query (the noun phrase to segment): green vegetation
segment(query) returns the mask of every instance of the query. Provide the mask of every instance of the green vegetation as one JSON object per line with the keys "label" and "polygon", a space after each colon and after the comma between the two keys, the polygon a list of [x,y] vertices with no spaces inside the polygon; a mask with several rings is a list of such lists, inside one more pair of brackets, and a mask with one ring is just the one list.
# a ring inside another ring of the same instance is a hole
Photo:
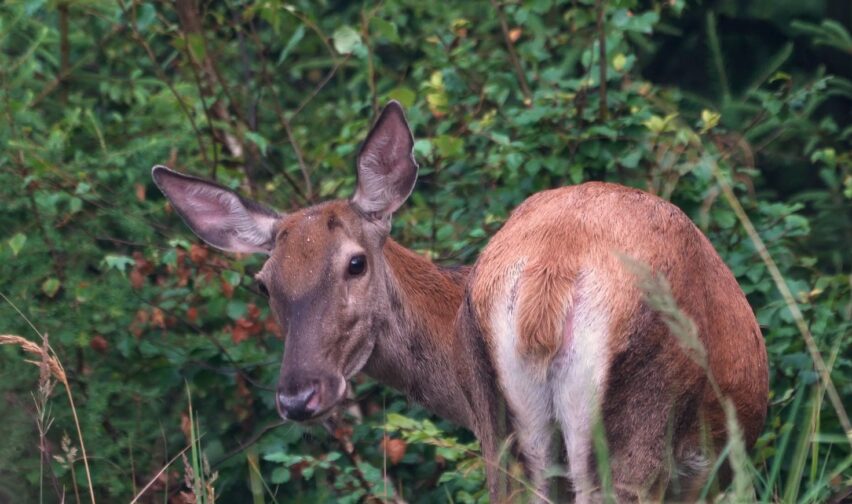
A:
{"label": "green vegetation", "polygon": [[[402,102],[414,129],[421,172],[415,192],[395,220],[393,235],[401,242],[445,264],[469,262],[516,205],[537,190],[589,180],[609,180],[643,188],[675,202],[697,222],[735,274],[761,322],[770,358],[772,397],[766,430],[747,458],[736,443],[728,448],[738,472],[725,498],[778,502],[838,502],[852,493],[852,433],[843,431],[842,405],[852,405],[852,130],[852,42],[849,1],[709,1],[687,6],[683,0],[550,0],[470,2],[295,0],[147,3],[135,0],[10,0],[0,5],[0,294],[0,334],[24,336],[35,345],[0,339],[0,502],[128,502],[145,489],[140,502],[351,502],[400,496],[410,502],[481,502],[487,499],[474,438],[362,376],[353,385],[358,398],[334,429],[281,425],[272,402],[283,342],[250,278],[261,259],[227,257],[201,245],[168,207],[150,180],[150,167],[158,163],[215,179],[283,210],[352,193],[355,153],[376,111],[390,98]],[[817,348],[825,366],[813,366]]]}

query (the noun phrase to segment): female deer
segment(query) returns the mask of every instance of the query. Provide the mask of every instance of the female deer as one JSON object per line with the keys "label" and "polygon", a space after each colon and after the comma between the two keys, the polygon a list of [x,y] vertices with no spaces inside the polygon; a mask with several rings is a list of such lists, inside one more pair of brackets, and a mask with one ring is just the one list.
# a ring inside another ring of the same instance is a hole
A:
{"label": "female deer", "polygon": [[225,251],[262,253],[270,256],[257,277],[268,293],[271,308],[287,336],[277,396],[278,409],[284,418],[302,421],[323,417],[345,397],[348,379],[361,371],[401,391],[433,411],[472,430],[480,438],[492,501],[507,498],[498,460],[501,445],[513,431],[516,451],[539,498],[548,493],[546,470],[553,460],[551,424],[560,428],[576,501],[598,501],[599,493],[591,429],[601,421],[608,448],[614,487],[620,500],[690,498],[706,480],[710,459],[726,440],[724,411],[708,380],[708,373],[684,351],[656,311],[647,304],[625,259],[640,262],[667,280],[676,303],[694,322],[712,377],[734,406],[748,446],[754,442],[763,425],[767,403],[768,378],[765,346],[755,318],[735,279],[704,236],[681,211],[669,203],[642,191],[605,183],[590,183],[540,192],[525,201],[487,245],[472,269],[445,270],[389,239],[390,218],[412,191],[417,175],[412,136],[400,105],[390,102],[368,135],[357,158],[358,187],[352,199],[330,201],[285,215],[244,199],[225,187],[156,166],[152,177],[191,229],[206,242]]}

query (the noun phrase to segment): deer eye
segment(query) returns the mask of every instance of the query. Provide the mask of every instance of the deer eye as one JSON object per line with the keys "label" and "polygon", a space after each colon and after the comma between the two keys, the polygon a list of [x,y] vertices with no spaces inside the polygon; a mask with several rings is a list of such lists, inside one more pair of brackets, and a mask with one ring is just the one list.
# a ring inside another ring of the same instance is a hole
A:
{"label": "deer eye", "polygon": [[363,254],[359,254],[352,257],[349,262],[348,266],[348,270],[349,275],[353,276],[357,276],[362,274],[366,269],[366,258]]}
{"label": "deer eye", "polygon": [[269,297],[269,293],[268,289],[265,284],[262,280],[257,279],[256,282],[257,289],[259,290],[262,295],[268,298]]}

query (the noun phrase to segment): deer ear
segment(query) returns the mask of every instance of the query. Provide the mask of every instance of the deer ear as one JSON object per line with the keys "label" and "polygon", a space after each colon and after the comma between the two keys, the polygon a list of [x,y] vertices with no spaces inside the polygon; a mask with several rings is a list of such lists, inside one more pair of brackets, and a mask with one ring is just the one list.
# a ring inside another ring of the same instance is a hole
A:
{"label": "deer ear", "polygon": [[353,204],[365,214],[381,217],[387,217],[399,208],[411,193],[416,180],[418,167],[413,156],[413,138],[402,107],[397,101],[391,101],[384,109],[361,147],[357,160],[357,188],[352,200]]}
{"label": "deer ear", "polygon": [[224,251],[247,253],[270,253],[274,243],[274,226],[281,216],[276,212],[252,201],[243,198],[233,191],[213,182],[179,173],[162,166],[153,166],[152,173],[154,182],[169,200],[177,212],[196,235],[209,244]]}

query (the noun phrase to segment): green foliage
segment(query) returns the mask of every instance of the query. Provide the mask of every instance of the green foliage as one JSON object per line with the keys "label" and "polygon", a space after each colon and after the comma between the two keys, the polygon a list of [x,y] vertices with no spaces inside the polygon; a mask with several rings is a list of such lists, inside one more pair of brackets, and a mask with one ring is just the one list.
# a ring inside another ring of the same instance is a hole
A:
{"label": "green foliage", "polygon": [[[183,449],[190,447],[188,465],[177,459],[149,489],[148,501],[190,490],[204,500],[208,481],[221,502],[349,501],[398,495],[411,502],[482,502],[485,498],[481,462],[470,434],[434,417],[365,378],[356,379],[356,409],[335,432],[290,424],[279,426],[272,398],[283,342],[251,278],[262,262],[255,257],[226,257],[196,242],[150,182],[149,168],[159,163],[215,179],[284,211],[351,193],[354,183],[353,158],[375,112],[389,98],[403,102],[414,130],[420,177],[416,190],[393,224],[397,240],[443,263],[470,262],[515,206],[537,190],[590,180],[608,180],[643,188],[674,201],[695,220],[730,266],[754,308],[766,338],[770,359],[772,401],[765,431],[748,458],[731,448],[740,469],[730,496],[753,492],[762,501],[824,502],[850,482],[850,447],[782,297],[733,211],[721,197],[712,161],[731,184],[793,291],[845,404],[852,404],[850,257],[852,246],[852,127],[847,120],[852,94],[848,28],[825,15],[831,2],[727,2],[686,6],[684,1],[606,1],[599,29],[597,2],[560,0],[497,3],[448,1],[440,7],[412,0],[364,4],[327,0],[205,2],[201,12],[172,2],[53,1],[0,4],[0,106],[3,116],[0,139],[0,292],[10,297],[50,340],[70,376],[99,502],[128,501]],[[0,346],[0,417],[7,435],[0,447],[0,500],[34,501],[40,493],[71,496],[72,477],[87,501],[85,476],[55,459],[65,433],[76,432],[64,396],[54,395],[43,478],[31,396],[39,377],[14,348]],[[9,305],[0,305],[1,333],[33,334]],[[187,466],[199,485],[185,485]]]}

